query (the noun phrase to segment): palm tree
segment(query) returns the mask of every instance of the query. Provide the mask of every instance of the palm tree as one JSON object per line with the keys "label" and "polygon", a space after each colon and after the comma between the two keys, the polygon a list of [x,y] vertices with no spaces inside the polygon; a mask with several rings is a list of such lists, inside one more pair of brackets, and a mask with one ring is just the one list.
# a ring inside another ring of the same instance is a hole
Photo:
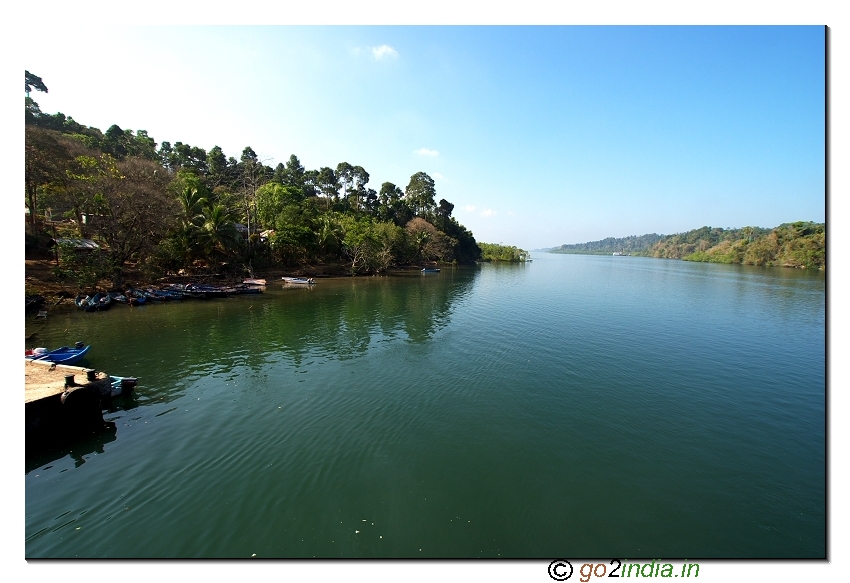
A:
{"label": "palm tree", "polygon": [[317,220],[315,234],[318,245],[321,250],[327,254],[338,250],[338,244],[341,238],[340,226],[337,218],[331,214],[321,215]]}
{"label": "palm tree", "polygon": [[206,254],[215,261],[219,255],[226,256],[239,245],[239,238],[232,215],[226,207],[218,203],[205,206],[202,212],[203,221],[199,228],[198,239]]}
{"label": "palm tree", "polygon": [[195,187],[187,186],[178,194],[178,201],[181,207],[181,213],[178,226],[178,237],[185,254],[185,259],[188,263],[200,246],[200,231],[205,219],[203,210],[208,204],[208,200]]}
{"label": "palm tree", "polygon": [[181,206],[182,214],[181,220],[184,225],[198,225],[203,216],[202,209],[208,205],[208,200],[195,187],[188,186],[178,194],[178,200]]}

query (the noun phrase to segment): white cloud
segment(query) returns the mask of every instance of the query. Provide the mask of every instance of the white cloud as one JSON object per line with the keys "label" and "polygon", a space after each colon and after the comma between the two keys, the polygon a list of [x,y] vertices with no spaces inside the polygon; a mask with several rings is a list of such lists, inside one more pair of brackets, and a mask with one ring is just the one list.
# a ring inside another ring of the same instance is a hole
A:
{"label": "white cloud", "polygon": [[474,212],[476,209],[477,208],[473,205],[465,205],[462,209],[468,212]]}
{"label": "white cloud", "polygon": [[487,217],[494,216],[498,213],[492,209],[487,208],[489,209],[482,210],[481,215]]}
{"label": "white cloud", "polygon": [[372,47],[371,51],[373,55],[376,60],[381,60],[385,58],[396,58],[400,55],[394,48],[388,45],[382,45],[377,47]]}
{"label": "white cloud", "polygon": [[439,152],[435,150],[431,150],[426,148],[420,148],[419,150],[415,150],[414,153],[423,156],[435,157],[439,155]]}
{"label": "white cloud", "polygon": [[444,177],[442,174],[436,172],[434,173],[433,174],[433,178],[441,180],[445,178]]}

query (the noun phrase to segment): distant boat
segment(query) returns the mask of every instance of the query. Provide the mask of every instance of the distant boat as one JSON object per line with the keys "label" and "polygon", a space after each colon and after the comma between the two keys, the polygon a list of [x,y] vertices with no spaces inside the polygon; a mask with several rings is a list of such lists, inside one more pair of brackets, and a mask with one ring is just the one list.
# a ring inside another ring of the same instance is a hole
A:
{"label": "distant boat", "polygon": [[313,278],[293,277],[282,277],[282,279],[285,283],[294,284],[314,284],[316,283]]}
{"label": "distant boat", "polygon": [[267,283],[266,279],[248,278],[250,279],[244,279],[242,283],[247,285],[258,286],[265,286]]}
{"label": "distant boat", "polygon": [[39,348],[25,351],[25,358],[31,360],[39,360],[46,361],[57,364],[73,365],[82,359],[90,349],[91,345],[84,346],[82,342],[77,342],[74,347],[64,346],[54,350],[39,349]]}
{"label": "distant boat", "polygon": [[615,256],[630,256],[630,253],[620,252],[613,252],[612,255]]}
{"label": "distant boat", "polygon": [[437,268],[431,267],[427,267],[422,269],[422,273],[439,273],[441,269]]}

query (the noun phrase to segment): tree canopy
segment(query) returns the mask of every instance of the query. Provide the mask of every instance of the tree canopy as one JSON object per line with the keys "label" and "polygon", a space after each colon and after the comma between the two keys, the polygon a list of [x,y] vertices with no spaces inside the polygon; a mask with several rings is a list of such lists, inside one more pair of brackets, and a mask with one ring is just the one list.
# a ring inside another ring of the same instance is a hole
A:
{"label": "tree canopy", "polygon": [[[216,273],[226,270],[325,263],[339,265],[352,274],[371,273],[418,261],[474,262],[482,255],[473,235],[451,216],[455,205],[444,199],[435,205],[436,189],[433,179],[422,171],[411,176],[404,192],[392,182],[382,181],[379,192],[369,186],[371,175],[364,167],[345,161],[308,170],[294,153],[272,168],[248,145],[237,158],[229,156],[217,144],[208,150],[183,142],[157,141],[144,130],[127,130],[114,123],[106,131],[82,125],[63,114],[44,115],[28,100],[26,112],[26,166],[25,201],[30,217],[30,234],[42,228],[39,217],[47,207],[66,221],[58,225],[67,235],[93,237],[103,246],[106,276],[118,283],[128,262],[153,273],[166,274],[180,270]],[[48,90],[39,77],[26,73],[26,90]]]}

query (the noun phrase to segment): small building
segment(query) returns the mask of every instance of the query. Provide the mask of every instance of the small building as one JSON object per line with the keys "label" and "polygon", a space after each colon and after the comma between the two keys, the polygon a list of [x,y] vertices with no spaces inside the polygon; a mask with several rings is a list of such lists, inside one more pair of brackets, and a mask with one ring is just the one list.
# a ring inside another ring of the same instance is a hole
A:
{"label": "small building", "polygon": [[51,239],[47,245],[50,248],[57,246],[68,245],[73,247],[75,251],[95,251],[100,249],[99,245],[90,239],[74,238],[58,238],[56,239]]}

